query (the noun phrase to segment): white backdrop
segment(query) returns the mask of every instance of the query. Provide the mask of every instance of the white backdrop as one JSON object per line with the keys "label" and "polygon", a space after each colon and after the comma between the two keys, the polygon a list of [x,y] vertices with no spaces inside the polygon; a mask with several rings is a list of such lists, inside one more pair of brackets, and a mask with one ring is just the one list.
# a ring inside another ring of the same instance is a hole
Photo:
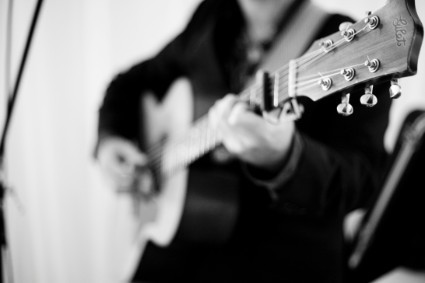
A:
{"label": "white backdrop", "polygon": [[[71,1],[45,0],[42,10],[20,90],[7,144],[6,175],[11,191],[5,199],[7,232],[12,259],[14,283],[87,283],[110,282],[111,253],[108,249],[113,214],[111,207],[114,197],[105,187],[91,156],[95,139],[98,107],[107,83],[116,72],[136,61],[152,54],[183,26],[199,0],[75,0]],[[394,136],[406,112],[415,107],[425,108],[425,85],[424,76],[425,60],[421,53],[418,76],[401,80],[405,95],[396,101],[392,113],[392,123],[387,135],[386,144],[391,149]],[[14,82],[36,0],[14,0],[13,31],[12,78]],[[351,0],[317,0],[329,8],[360,17],[365,10],[376,10],[385,1]],[[0,62],[5,62],[6,23],[8,0],[0,0]],[[3,125],[6,99],[5,64],[0,63],[0,125]],[[425,1],[416,0],[420,16],[425,20]]]}

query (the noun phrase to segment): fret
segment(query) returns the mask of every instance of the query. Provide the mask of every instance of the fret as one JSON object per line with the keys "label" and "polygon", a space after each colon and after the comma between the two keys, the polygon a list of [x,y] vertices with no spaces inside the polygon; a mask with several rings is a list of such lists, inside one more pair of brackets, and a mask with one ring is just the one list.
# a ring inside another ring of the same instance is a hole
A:
{"label": "fret", "polygon": [[163,149],[164,161],[162,173],[167,175],[183,167],[187,166],[198,159],[217,146],[221,141],[215,132],[210,126],[207,119],[203,118],[196,123],[183,139],[172,144],[168,144],[166,148]]}

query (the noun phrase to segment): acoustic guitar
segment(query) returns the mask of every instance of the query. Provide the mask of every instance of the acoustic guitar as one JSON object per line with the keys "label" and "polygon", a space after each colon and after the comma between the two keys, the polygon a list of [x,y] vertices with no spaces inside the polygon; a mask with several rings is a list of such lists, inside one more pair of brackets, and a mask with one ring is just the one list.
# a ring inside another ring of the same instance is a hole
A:
{"label": "acoustic guitar", "polygon": [[[128,212],[134,223],[134,236],[123,259],[122,281],[126,282],[131,279],[142,257],[148,241],[165,248],[178,236],[190,241],[218,244],[225,242],[231,233],[237,217],[238,209],[238,191],[231,178],[223,185],[217,185],[213,178],[204,181],[196,188],[188,187],[189,166],[221,144],[221,136],[210,126],[206,115],[193,122],[193,99],[191,86],[188,80],[183,79],[175,82],[165,99],[159,104],[152,95],[145,94],[143,104],[144,112],[146,152],[150,158],[152,171],[158,187],[156,194],[148,198],[134,197],[128,200],[129,207]],[[390,97],[398,97],[401,91],[396,79],[416,74],[418,57],[422,42],[423,28],[416,12],[415,0],[389,0],[383,7],[373,13],[368,13],[364,18],[350,26],[345,30],[315,41],[305,54],[283,66],[271,74],[264,73],[260,82],[254,83],[239,94],[241,99],[270,113],[278,111],[286,104],[296,115],[300,115],[296,97],[303,96],[315,101],[336,93],[342,94],[341,103],[335,106],[337,111],[343,115],[350,115],[353,111],[350,102],[350,92],[358,88],[365,88],[365,94],[359,98],[362,104],[370,107],[377,103],[372,84],[391,80]]]}

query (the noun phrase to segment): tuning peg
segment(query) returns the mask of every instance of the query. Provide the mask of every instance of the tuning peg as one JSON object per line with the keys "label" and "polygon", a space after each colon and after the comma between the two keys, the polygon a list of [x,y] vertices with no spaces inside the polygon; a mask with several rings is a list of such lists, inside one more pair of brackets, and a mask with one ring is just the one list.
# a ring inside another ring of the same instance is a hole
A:
{"label": "tuning peg", "polygon": [[396,99],[400,97],[402,92],[401,90],[401,86],[398,84],[398,80],[396,79],[392,79],[391,81],[391,85],[389,91],[390,94],[390,98]]}
{"label": "tuning peg", "polygon": [[333,83],[331,78],[327,77],[325,78],[321,78],[318,82],[318,83],[321,87],[323,91],[325,91],[329,90],[332,86]]}
{"label": "tuning peg", "polygon": [[374,59],[370,60],[369,57],[364,63],[365,66],[368,67],[368,68],[371,73],[375,73],[380,67],[380,61],[378,59]]}
{"label": "tuning peg", "polygon": [[361,96],[360,100],[361,104],[366,106],[368,107],[372,107],[376,105],[378,101],[377,97],[372,93],[373,91],[373,85],[371,85],[365,87],[365,94]]}
{"label": "tuning peg", "polygon": [[341,98],[341,102],[337,107],[337,112],[342,115],[344,116],[348,116],[352,114],[353,112],[353,108],[351,104],[349,102],[350,97],[350,93],[346,93],[348,94],[343,94]]}
{"label": "tuning peg", "polygon": [[367,10],[366,15],[367,16],[364,21],[367,25],[368,23],[369,28],[372,30],[378,27],[380,21],[379,17],[375,16],[371,16],[372,14],[372,12],[368,11]]}
{"label": "tuning peg", "polygon": [[327,40],[320,42],[319,45],[322,49],[325,52],[329,52],[332,48],[334,43],[333,42],[331,39],[327,39]]}
{"label": "tuning peg", "polygon": [[345,68],[340,71],[340,74],[344,77],[346,81],[350,81],[354,78],[355,74],[355,72],[354,68],[348,67],[350,68]]}

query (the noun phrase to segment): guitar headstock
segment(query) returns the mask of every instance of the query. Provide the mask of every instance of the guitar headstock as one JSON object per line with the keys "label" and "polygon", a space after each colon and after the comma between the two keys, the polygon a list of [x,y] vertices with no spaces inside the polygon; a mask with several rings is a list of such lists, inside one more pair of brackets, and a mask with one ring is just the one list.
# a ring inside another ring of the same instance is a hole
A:
{"label": "guitar headstock", "polygon": [[363,19],[349,26],[344,30],[315,41],[308,51],[299,58],[292,60],[286,65],[271,75],[267,73],[260,72],[260,78],[254,86],[244,91],[241,96],[264,111],[281,113],[273,109],[280,108],[287,102],[297,118],[301,114],[295,98],[303,96],[315,101],[338,92],[343,92],[341,103],[336,110],[343,115],[350,115],[353,111],[350,101],[350,91],[363,86],[366,93],[360,97],[361,103],[369,107],[377,104],[377,99],[373,92],[373,85],[383,81],[391,81],[390,98],[397,98],[401,93],[401,89],[397,82],[398,78],[415,75],[417,71],[417,63],[423,39],[423,26],[417,14],[414,0],[388,0],[385,6],[373,13],[369,12]]}
{"label": "guitar headstock", "polygon": [[[423,29],[422,24],[416,12],[414,0],[388,0],[385,6],[373,13],[369,13],[366,17],[350,26],[345,30],[316,41],[305,54],[294,62],[296,70],[296,83],[293,91],[298,96],[307,96],[313,100],[317,100],[336,92],[348,92],[357,86],[373,84],[381,81],[415,75],[417,70],[417,62],[423,38]],[[290,67],[288,76],[292,76]]]}

